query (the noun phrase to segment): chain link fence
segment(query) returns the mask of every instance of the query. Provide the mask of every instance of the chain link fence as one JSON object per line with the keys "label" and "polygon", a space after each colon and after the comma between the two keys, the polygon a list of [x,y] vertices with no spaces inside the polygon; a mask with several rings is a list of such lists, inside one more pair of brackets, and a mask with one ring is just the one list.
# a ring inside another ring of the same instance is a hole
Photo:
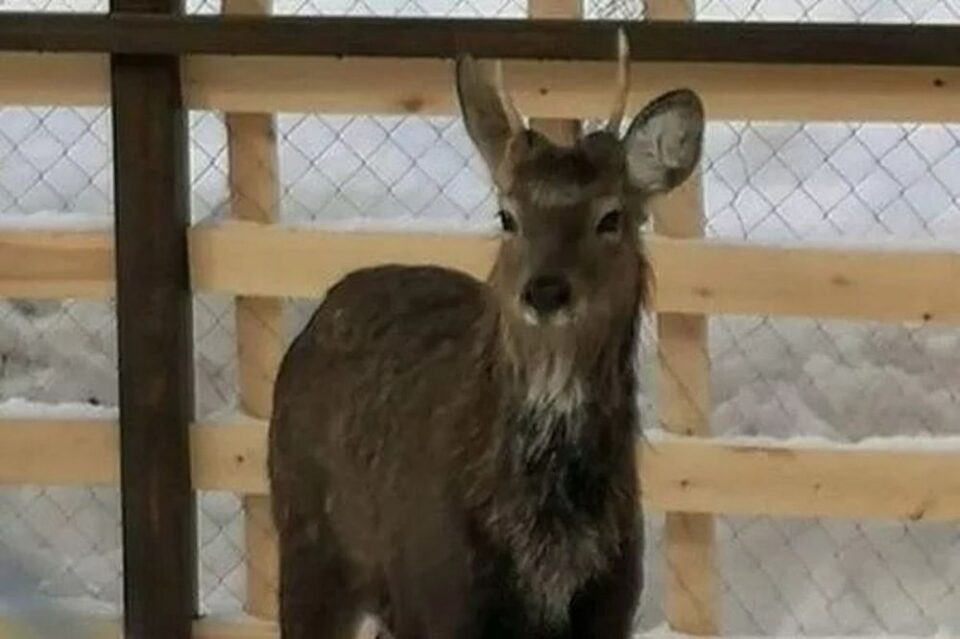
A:
{"label": "chain link fence", "polygon": [[[960,239],[960,125],[950,124],[712,122],[708,128],[703,176],[708,236],[756,241],[856,242],[929,244]],[[960,334],[947,328],[758,317],[717,317],[709,320],[713,433],[720,436],[816,437],[847,443],[880,436],[960,435]],[[948,524],[725,517],[716,522],[724,634],[927,634],[960,631],[960,531]],[[280,114],[277,119],[282,193],[280,223],[325,227],[482,232],[493,227],[493,201],[486,175],[457,117]],[[116,350],[112,302],[0,300],[0,415],[113,414],[116,398]],[[0,107],[0,228],[58,224],[81,227],[110,225],[112,202],[109,116],[103,109],[53,109]],[[114,489],[14,487],[0,489],[0,553],[18,557],[42,594],[116,613],[121,605],[119,503]],[[960,22],[960,2],[953,0],[706,0],[695,3],[697,19],[930,23]],[[201,587],[204,612],[239,613],[247,596],[243,502],[231,493],[203,493],[200,498]],[[238,412],[235,304],[225,296],[198,295],[194,304],[199,417],[213,418]],[[284,0],[275,4],[276,13],[490,17],[524,17],[525,4],[511,0]],[[217,220],[228,216],[226,133],[222,113],[191,113],[191,149],[194,220]],[[663,624],[663,542],[661,517],[648,515],[648,585],[639,626],[647,632]],[[101,0],[0,0],[0,10],[106,11]],[[648,322],[644,331],[647,430],[656,430],[656,333]],[[640,4],[596,0],[584,8],[588,19],[642,17]],[[284,305],[285,341],[305,323],[316,301],[288,300]],[[191,12],[219,12],[219,3],[193,1]]]}

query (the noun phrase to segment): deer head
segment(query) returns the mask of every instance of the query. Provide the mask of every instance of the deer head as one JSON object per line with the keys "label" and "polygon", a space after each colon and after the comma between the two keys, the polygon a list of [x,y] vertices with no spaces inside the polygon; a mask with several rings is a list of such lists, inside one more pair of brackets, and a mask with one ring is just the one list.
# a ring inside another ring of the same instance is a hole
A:
{"label": "deer head", "polygon": [[501,65],[461,57],[456,68],[457,93],[467,132],[488,166],[497,192],[502,241],[490,284],[502,296],[503,307],[528,326],[559,327],[614,313],[618,307],[636,305],[645,272],[637,229],[644,219],[644,204],[651,196],[671,190],[687,179],[700,159],[704,119],[702,104],[696,94],[688,90],[674,90],[658,97],[639,112],[621,137],[620,130],[629,91],[629,54],[626,36],[619,32],[618,82],[612,113],[604,129],[584,135],[571,146],[560,146],[527,127],[503,86]]}

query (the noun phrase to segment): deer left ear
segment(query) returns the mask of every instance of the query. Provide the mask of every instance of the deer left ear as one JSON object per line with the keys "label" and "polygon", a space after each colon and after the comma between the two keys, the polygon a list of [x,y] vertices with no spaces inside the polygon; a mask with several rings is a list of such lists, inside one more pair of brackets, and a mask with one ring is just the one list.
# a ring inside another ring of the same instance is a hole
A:
{"label": "deer left ear", "polygon": [[633,187],[648,194],[662,193],[673,189],[687,179],[698,163],[701,155],[704,124],[704,111],[700,99],[694,92],[687,90],[677,90],[665,94],[648,104],[633,120],[623,141],[628,170],[629,181]]}

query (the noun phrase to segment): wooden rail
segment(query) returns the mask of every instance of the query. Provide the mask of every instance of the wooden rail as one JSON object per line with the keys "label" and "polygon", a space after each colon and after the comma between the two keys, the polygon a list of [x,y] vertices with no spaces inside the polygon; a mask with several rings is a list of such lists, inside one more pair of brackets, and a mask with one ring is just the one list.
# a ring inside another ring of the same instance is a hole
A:
{"label": "wooden rail", "polygon": [[[960,290],[952,284],[960,280],[960,251],[946,249],[926,251],[845,246],[817,247],[801,244],[769,246],[737,241],[671,239],[654,235],[646,239],[656,276],[653,310],[679,313],[796,316],[952,325],[960,323]],[[494,241],[477,235],[328,232],[233,222],[215,226],[200,226],[189,229],[192,288],[199,291],[268,297],[317,297],[349,270],[386,262],[416,264],[437,263],[483,277],[493,261]],[[113,290],[112,240],[108,232],[0,231],[0,297],[109,298]]]}
{"label": "wooden rail", "polygon": [[113,239],[108,231],[69,232],[65,231],[18,231],[0,230],[0,296],[15,298],[63,298],[67,297],[90,298],[104,298],[114,293],[114,262]]}
{"label": "wooden rail", "polygon": [[[733,241],[686,240],[651,236],[647,242],[656,275],[654,309],[662,313],[796,315],[851,319],[954,324],[960,322],[960,289],[951,284],[960,280],[960,251],[913,251],[847,247],[809,248],[801,244],[769,246]],[[443,264],[483,277],[492,262],[494,242],[481,236],[386,233],[340,233],[240,224],[194,228],[191,233],[191,257],[194,288],[235,294],[316,297],[349,270],[386,262]]]}
{"label": "wooden rail", "polygon": [[[953,121],[960,106],[960,68],[860,65],[820,65],[689,62],[636,62],[631,65],[632,87],[630,102],[633,109],[666,90],[685,85],[698,91],[706,104],[708,117],[715,120],[846,120]],[[195,55],[183,59],[184,100],[190,108],[238,112],[311,112],[413,114],[454,114],[452,65],[449,59],[298,57]],[[505,64],[506,82],[519,108],[530,117],[581,118],[607,116],[614,71],[611,62],[515,60]],[[0,52],[0,102],[30,105],[106,105],[108,92],[107,57],[99,54]]]}
{"label": "wooden rail", "polygon": [[[110,56],[113,145],[118,376],[120,427],[119,444],[123,550],[124,636],[134,639],[190,639],[197,608],[198,577],[196,507],[190,472],[189,427],[194,415],[194,377],[192,299],[189,281],[187,230],[190,224],[190,185],[187,112],[183,104],[180,60],[174,56],[118,54]],[[110,0],[113,15],[142,11],[171,15],[183,10],[179,0]]]}
{"label": "wooden rail", "polygon": [[[226,117],[231,215],[236,219],[259,224],[277,223],[280,214],[278,153],[274,115],[270,113],[228,113]],[[236,297],[237,354],[240,408],[246,416],[267,420],[272,412],[273,386],[285,344],[282,300],[272,297],[243,297]],[[243,501],[246,580],[245,612],[260,619],[275,619],[277,614],[279,580],[278,549],[269,497],[260,495],[245,497]],[[234,19],[240,16],[268,15],[271,9],[271,0],[223,0],[223,11]]]}
{"label": "wooden rail", "polygon": [[[657,315],[657,408],[662,429],[687,437],[708,437],[710,433],[710,416],[712,412],[710,365],[708,338],[708,317],[698,314],[662,312]],[[715,556],[715,535],[714,518],[706,514],[667,510],[664,521],[663,556],[666,583],[664,607],[667,620],[672,630],[689,634],[705,636],[716,635],[719,625],[720,604]],[[655,230],[666,237],[684,239],[699,239],[704,236],[705,220],[701,175],[698,171],[677,189],[663,197],[653,199],[649,206]],[[648,20],[693,20],[691,5],[682,0],[647,0]],[[680,262],[689,270],[690,262]]]}
{"label": "wooden rail", "polygon": [[[819,442],[778,442],[767,440],[668,437],[640,443],[642,496],[648,506],[661,511],[735,515],[772,515],[790,517],[876,518],[933,521],[960,521],[960,439],[920,439],[899,449],[874,443],[825,445]],[[117,424],[108,420],[56,420],[0,420],[0,484],[67,485],[114,485],[118,480],[119,457]],[[268,488],[266,473],[266,423],[241,418],[231,423],[202,423],[193,425],[190,433],[193,485],[196,490],[226,491],[244,495],[266,495]]]}
{"label": "wooden rail", "polygon": [[249,55],[374,56],[416,58],[453,58],[461,54],[509,59],[615,60],[617,29],[625,29],[632,44],[630,57],[636,61],[780,64],[954,66],[960,64],[960,27],[944,25],[909,25],[756,23],[689,21],[650,22],[564,19],[496,19],[339,17],[193,16],[153,14],[99,15],[36,13],[0,14],[0,50],[163,55],[206,54]]}
{"label": "wooden rail", "polygon": [[[196,620],[192,624],[192,639],[279,639],[279,632],[275,624],[247,619],[227,619],[212,618]],[[78,620],[76,627],[76,636],[86,639],[125,639],[121,622],[114,619],[103,619],[91,618]],[[27,621],[13,617],[0,617],[0,637],[10,638],[35,637],[36,629]]]}

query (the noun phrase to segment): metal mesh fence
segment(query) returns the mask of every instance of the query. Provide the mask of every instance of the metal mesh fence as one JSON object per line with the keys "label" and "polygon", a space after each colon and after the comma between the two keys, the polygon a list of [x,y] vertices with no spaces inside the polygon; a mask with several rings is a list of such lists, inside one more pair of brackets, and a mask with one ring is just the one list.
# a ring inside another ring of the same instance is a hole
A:
{"label": "metal mesh fence", "polygon": [[[960,126],[918,124],[713,122],[708,129],[703,179],[708,236],[764,241],[799,240],[929,244],[960,236]],[[711,318],[709,341],[713,406],[710,423],[716,435],[812,436],[847,442],[880,436],[948,435],[960,430],[960,336],[945,328],[754,317]],[[719,518],[717,532],[723,631],[729,634],[930,634],[941,628],[960,632],[956,589],[960,581],[960,534],[949,524]],[[493,202],[484,171],[457,118],[279,115],[278,122],[282,191],[281,222],[341,228],[484,230],[491,228]],[[109,116],[103,109],[28,109],[0,108],[0,225],[64,224],[82,226],[109,224],[112,197]],[[81,410],[106,415],[116,403],[115,338],[111,303],[4,301],[0,305],[0,403],[4,414]],[[0,549],[20,558],[45,596],[78,600],[115,611],[120,604],[119,506],[113,489],[0,489]],[[880,22],[958,22],[958,0],[706,0],[695,3],[697,19]],[[203,493],[200,500],[201,583],[204,611],[238,613],[246,596],[245,539],[242,501],[230,493]],[[236,319],[233,299],[202,294],[195,301],[198,413],[205,417],[237,411]],[[289,0],[275,5],[282,14],[423,15],[521,17],[525,5],[509,0],[343,0],[308,2]],[[228,215],[226,131],[220,113],[191,114],[194,219],[216,219]],[[639,627],[648,631],[663,623],[663,522],[648,515],[648,583]],[[101,0],[40,3],[29,0],[0,0],[0,10],[105,11]],[[588,18],[639,17],[644,11],[638,2],[595,0],[584,8]],[[316,302],[288,301],[285,305],[286,340],[303,324]],[[656,339],[650,326],[645,329],[646,382],[655,390]],[[190,2],[191,12],[218,12],[217,2]],[[645,413],[648,429],[658,426],[652,398]]]}

